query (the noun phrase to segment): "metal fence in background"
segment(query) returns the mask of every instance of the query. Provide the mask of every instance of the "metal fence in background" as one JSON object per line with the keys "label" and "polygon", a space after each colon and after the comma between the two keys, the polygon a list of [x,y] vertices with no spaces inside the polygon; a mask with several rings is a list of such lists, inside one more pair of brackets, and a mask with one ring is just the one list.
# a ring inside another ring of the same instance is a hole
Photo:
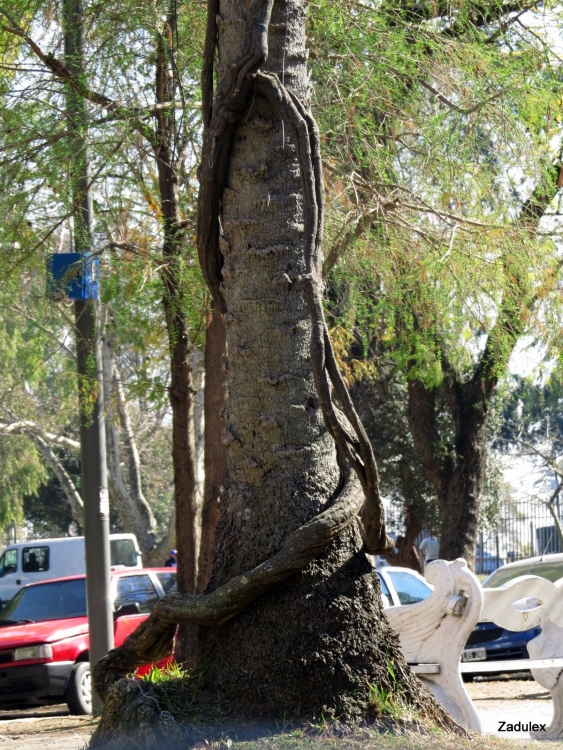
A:
{"label": "metal fence in background", "polygon": [[[503,564],[531,557],[563,552],[562,547],[553,517],[547,507],[536,500],[509,501],[502,506],[497,523],[489,528],[481,529],[479,533],[476,560],[476,573],[487,574]],[[558,518],[562,519],[560,503],[555,508]]]}
{"label": "metal fence in background", "polygon": [[[527,499],[516,501],[512,500],[502,503],[496,524],[479,530],[477,542],[475,573],[486,576],[500,566],[514,561],[546,554],[559,553],[563,551],[553,518],[547,507],[536,500]],[[386,508],[386,523],[388,531],[392,536],[404,533],[403,515],[400,505],[389,503]],[[424,530],[417,539],[417,545],[429,534],[429,530]],[[556,509],[559,518],[563,520],[561,505],[557,504]]]}
{"label": "metal fence in background", "polygon": [[[553,519],[547,507],[535,500],[511,501],[502,504],[496,525],[479,530],[477,544],[475,573],[484,575],[491,573],[501,565],[518,560],[545,554],[563,552]],[[61,532],[60,527],[36,526],[26,523],[22,528],[13,524],[4,530],[0,543],[0,549],[9,544],[37,539],[56,538],[76,535],[77,531],[70,528],[67,534]],[[393,536],[404,533],[403,515],[401,506],[392,502],[386,505],[386,523],[388,532]],[[417,543],[430,533],[426,529],[419,536]],[[563,520],[560,504],[555,508],[559,518]]]}
{"label": "metal fence in background", "polygon": [[36,539],[59,538],[77,535],[75,530],[71,526],[67,533],[62,532],[59,526],[54,526],[51,527],[44,524],[37,526],[27,523],[23,526],[18,526],[13,523],[6,527],[0,539],[0,549],[7,545]]}

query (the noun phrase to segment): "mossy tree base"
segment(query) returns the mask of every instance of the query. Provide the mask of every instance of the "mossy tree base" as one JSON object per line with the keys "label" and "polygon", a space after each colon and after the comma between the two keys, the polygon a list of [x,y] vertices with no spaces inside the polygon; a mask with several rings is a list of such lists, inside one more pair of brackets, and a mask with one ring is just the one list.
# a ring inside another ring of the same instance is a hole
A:
{"label": "mossy tree base", "polygon": [[[171,704],[180,701],[183,693],[176,683],[154,685],[129,679],[122,679],[112,687],[106,701],[103,716],[89,744],[89,750],[186,750],[195,746],[208,747],[228,747],[227,741],[246,742],[267,738],[285,748],[291,737],[303,739],[309,737],[313,743],[321,737],[327,740],[345,739],[349,742],[356,740],[361,744],[378,734],[421,735],[435,735],[437,726],[444,731],[444,718],[426,714],[402,704],[399,697],[378,695],[367,707],[365,719],[352,724],[343,721],[305,720],[295,722],[267,719],[232,719],[229,703],[216,702],[214,706],[208,694],[202,694],[201,705],[193,701],[193,694],[189,687],[183,687],[185,705],[189,709],[181,708],[177,713],[169,711]],[[446,733],[466,737],[470,735],[467,731],[448,720]],[[421,700],[424,691],[421,685]]]}

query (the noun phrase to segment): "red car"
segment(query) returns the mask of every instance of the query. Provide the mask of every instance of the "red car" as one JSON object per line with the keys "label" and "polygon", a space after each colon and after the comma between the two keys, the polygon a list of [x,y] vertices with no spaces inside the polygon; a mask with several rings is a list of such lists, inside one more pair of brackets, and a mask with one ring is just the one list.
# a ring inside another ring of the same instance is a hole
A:
{"label": "red car", "polygon": [[[31,584],[21,589],[0,613],[0,708],[28,707],[34,705],[46,705],[66,702],[71,713],[78,715],[91,714],[91,683],[90,679],[88,622],[86,612],[86,576],[75,576]],[[169,568],[112,571],[111,582],[114,611],[114,638],[116,647],[145,619],[160,598],[176,588],[176,570]]]}

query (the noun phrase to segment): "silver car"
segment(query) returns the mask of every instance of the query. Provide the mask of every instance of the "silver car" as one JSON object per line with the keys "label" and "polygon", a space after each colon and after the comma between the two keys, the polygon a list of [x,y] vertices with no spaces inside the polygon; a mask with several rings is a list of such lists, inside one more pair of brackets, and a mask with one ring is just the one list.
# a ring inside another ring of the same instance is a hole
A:
{"label": "silver car", "polygon": [[377,572],[380,582],[384,608],[416,603],[422,601],[430,596],[433,589],[420,574],[410,568],[389,566],[377,568]]}

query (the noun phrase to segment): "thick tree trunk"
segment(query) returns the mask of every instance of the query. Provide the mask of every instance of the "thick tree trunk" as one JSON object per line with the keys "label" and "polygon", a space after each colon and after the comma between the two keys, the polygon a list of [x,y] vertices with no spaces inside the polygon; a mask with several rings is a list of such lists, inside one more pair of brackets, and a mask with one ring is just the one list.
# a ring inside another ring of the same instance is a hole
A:
{"label": "thick tree trunk", "polygon": [[464,384],[443,382],[441,388],[452,419],[454,431],[454,445],[447,445],[441,437],[437,424],[437,389],[428,389],[420,380],[409,381],[408,418],[413,440],[426,477],[436,490],[441,509],[440,544],[440,558],[451,560],[461,557],[467,560],[470,565],[474,563],[478,513],[486,461],[485,428],[490,394],[480,395],[479,379],[476,377]]}
{"label": "thick tree trunk", "polygon": [[405,533],[396,537],[396,550],[389,551],[385,556],[390,564],[400,566],[409,567],[421,573],[422,569],[415,542],[418,535],[423,529],[423,511],[422,500],[413,488],[413,471],[410,462],[403,457],[399,463],[399,467],[403,500]]}
{"label": "thick tree trunk", "polygon": [[[327,507],[338,486],[340,474],[334,444],[326,430],[318,402],[310,359],[311,324],[298,277],[305,272],[302,187],[298,162],[278,112],[256,91],[249,111],[236,132],[226,188],[223,195],[222,228],[223,275],[226,306],[229,396],[222,439],[228,452],[229,471],[216,533],[212,589],[277,553],[287,536]],[[225,626],[201,630],[200,647],[210,685],[230,697],[241,712],[256,716],[365,716],[368,711],[370,685],[386,684],[388,663],[401,659],[397,639],[384,621],[378,581],[366,559],[358,530],[352,525],[313,564],[266,595]],[[275,3],[269,30],[269,59],[262,69],[271,71],[306,104],[309,100],[305,47],[304,10],[300,0]],[[220,2],[218,87],[241,51],[241,4],[236,0]]]}
{"label": "thick tree trunk", "polygon": [[[365,488],[369,506],[362,523],[370,549],[379,550],[387,543],[381,518],[375,466],[327,346],[319,305],[320,263],[305,258],[320,235],[311,219],[315,209],[308,146],[316,148],[313,124],[307,117],[308,83],[305,66],[305,14],[302,0],[279,0],[270,19],[271,3],[221,0],[219,10],[210,2],[211,40],[217,19],[219,49],[217,115],[206,132],[202,168],[202,195],[211,189],[209,205],[200,197],[201,258],[206,265],[216,227],[206,221],[217,203],[211,187],[226,178],[221,215],[223,265],[221,286],[212,266],[204,271],[223,311],[227,328],[228,398],[223,439],[228,455],[228,472],[215,539],[213,577],[205,596],[171,595],[158,604],[150,617],[95,669],[95,686],[108,701],[93,742],[96,747],[107,737],[118,740],[114,725],[135,726],[137,689],[131,681],[118,680],[133,667],[170,652],[176,622],[200,623],[200,659],[206,669],[204,703],[224,695],[237,717],[369,719],[386,716],[380,696],[399,713],[402,707],[447,728],[455,725],[407,668],[396,637],[384,618],[378,578],[367,561],[356,520],[363,505],[357,489]],[[328,371],[355,435],[331,409],[326,374]],[[174,729],[149,694],[140,700],[167,734]],[[261,64],[267,34],[270,54],[264,69],[277,75],[260,73],[253,96],[246,76]],[[356,474],[340,467],[330,429],[351,458]],[[228,153],[226,138],[219,144],[216,133],[233,134],[233,154]],[[213,175],[214,165],[229,165],[224,174]],[[293,142],[298,142],[300,161],[286,131],[290,125]],[[242,112],[241,90],[249,108]],[[290,98],[278,80],[298,98]],[[325,362],[318,363],[324,345]]]}
{"label": "thick tree trunk", "polygon": [[478,529],[478,517],[486,459],[485,430],[485,416],[477,421],[473,415],[462,415],[459,426],[456,432],[455,463],[450,473],[441,498],[440,557],[447,560],[453,560],[460,557],[465,559],[474,570],[475,554],[475,545]]}

